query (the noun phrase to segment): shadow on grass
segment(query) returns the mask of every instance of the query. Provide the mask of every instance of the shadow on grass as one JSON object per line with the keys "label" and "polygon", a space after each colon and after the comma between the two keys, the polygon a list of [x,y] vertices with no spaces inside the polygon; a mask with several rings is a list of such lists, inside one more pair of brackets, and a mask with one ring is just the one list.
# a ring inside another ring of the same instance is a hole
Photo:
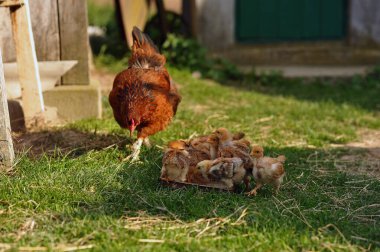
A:
{"label": "shadow on grass", "polygon": [[364,77],[358,76],[350,78],[338,78],[334,79],[330,78],[308,79],[310,80],[300,79],[287,79],[278,74],[258,75],[251,74],[246,76],[244,81],[239,84],[230,82],[226,84],[239,88],[250,90],[269,95],[292,97],[300,100],[304,100],[316,102],[325,102],[330,101],[339,104],[346,104],[355,106],[369,111],[376,112],[380,112],[380,102],[378,98],[380,95],[380,80],[378,76],[368,75],[370,76]]}
{"label": "shadow on grass", "polygon": [[14,146],[16,153],[27,153],[28,157],[33,158],[38,158],[45,155],[48,156],[61,156],[77,157],[85,154],[90,151],[99,150],[116,146],[120,148],[124,147],[127,144],[131,143],[130,139],[125,137],[111,134],[100,134],[96,132],[90,133],[72,129],[60,129],[54,130],[50,129],[41,131],[34,132],[18,133],[13,135]]}
{"label": "shadow on grass", "polygon": [[[114,181],[101,190],[102,202],[92,208],[96,211],[89,211],[96,217],[104,214],[119,218],[123,218],[127,216],[147,216],[151,218],[161,216],[182,222],[193,222],[202,218],[227,218],[238,219],[240,211],[246,208],[249,212],[244,218],[248,225],[261,230],[274,230],[280,228],[295,230],[298,234],[319,232],[320,228],[332,224],[340,231],[332,230],[328,231],[338,236],[341,231],[345,238],[352,242],[367,246],[377,240],[380,227],[375,224],[379,221],[378,212],[380,208],[378,201],[380,197],[380,180],[356,174],[352,175],[348,174],[349,170],[342,170],[343,165],[350,165],[339,157],[347,150],[339,149],[328,152],[318,149],[282,148],[272,148],[267,151],[268,155],[285,154],[288,158],[286,168],[287,175],[283,186],[279,195],[273,195],[270,186],[265,186],[259,193],[257,197],[247,197],[242,192],[238,193],[199,190],[195,187],[176,189],[171,189],[161,185],[158,180],[160,171],[160,149],[154,149],[144,152],[145,158],[144,163],[137,165],[125,165],[116,174]],[[366,174],[365,166],[360,174]],[[357,239],[361,236],[364,240]]]}
{"label": "shadow on grass", "polygon": [[[78,132],[69,129],[55,132],[42,132],[29,135],[29,141],[47,151],[49,146],[59,147],[64,150],[67,146],[68,153],[75,153],[74,158],[51,161],[37,161],[38,169],[30,169],[34,161],[26,161],[17,173],[22,172],[30,190],[27,195],[23,194],[19,195],[17,201],[23,198],[41,203],[47,210],[51,207],[53,212],[57,213],[57,209],[62,209],[59,216],[67,221],[74,220],[92,221],[110,217],[128,225],[135,221],[129,217],[140,217],[135,224],[142,220],[159,219],[157,225],[171,225],[172,221],[186,225],[197,225],[199,219],[209,219],[225,221],[224,227],[216,230],[221,236],[224,232],[241,235],[248,233],[260,232],[271,235],[278,235],[278,230],[291,230],[293,238],[284,235],[283,239],[293,239],[306,233],[308,237],[324,232],[339,239],[341,231],[344,240],[367,247],[371,244],[376,247],[380,232],[379,217],[380,181],[373,177],[358,175],[367,173],[363,165],[361,173],[350,174],[342,171],[349,171],[348,166],[359,167],[363,164],[356,159],[351,162],[340,158],[348,152],[343,149],[335,149],[331,150],[298,148],[266,148],[266,154],[272,157],[282,153],[287,157],[285,181],[279,195],[273,195],[271,187],[265,186],[255,198],[248,197],[241,193],[231,193],[215,191],[205,191],[192,187],[173,190],[161,185],[158,180],[161,166],[162,150],[156,147],[149,149],[143,148],[141,155],[142,163],[136,164],[120,163],[117,157],[124,153],[121,147],[125,142],[121,142],[112,148],[106,148],[121,139],[112,135],[102,135]],[[246,208],[246,214],[241,218],[245,223],[238,226],[230,225],[240,218]],[[13,177],[14,183],[23,188],[16,173]],[[78,152],[67,143],[74,143],[82,150]],[[68,204],[72,206],[72,210],[64,210]],[[98,152],[87,153],[92,150],[103,150]],[[195,232],[200,232],[198,227],[194,227]]]}

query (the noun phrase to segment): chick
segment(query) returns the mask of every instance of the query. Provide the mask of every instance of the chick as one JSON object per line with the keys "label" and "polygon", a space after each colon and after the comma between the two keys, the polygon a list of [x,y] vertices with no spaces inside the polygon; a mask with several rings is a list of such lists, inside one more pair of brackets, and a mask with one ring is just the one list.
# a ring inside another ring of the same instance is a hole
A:
{"label": "chick", "polygon": [[209,160],[215,159],[217,155],[217,150],[218,146],[217,144],[212,137],[213,136],[201,136],[203,137],[198,137],[190,140],[190,145],[192,149],[200,151],[207,154]]}
{"label": "chick", "polygon": [[256,182],[255,188],[248,193],[249,196],[257,194],[257,190],[261,188],[265,184],[272,184],[275,188],[275,193],[277,194],[284,177],[285,173],[284,167],[284,163],[286,159],[285,156],[281,155],[276,158],[264,157],[264,149],[260,146],[253,146],[251,154],[253,158],[253,162],[254,166],[253,167],[252,174]]}
{"label": "chick", "polygon": [[207,136],[198,138],[193,142],[190,140],[185,141],[183,140],[173,141],[168,144],[168,147],[164,154],[163,161],[163,165],[161,173],[161,178],[163,179],[180,182],[205,183],[205,181],[202,181],[201,176],[195,176],[193,171],[198,163],[201,161],[210,159],[209,153],[203,149],[199,146],[203,141],[207,141]]}
{"label": "chick", "polygon": [[206,179],[201,173],[196,166],[190,166],[187,176],[187,181],[185,182],[191,183],[203,185],[206,185],[210,183],[210,179],[206,177]]}
{"label": "chick", "polygon": [[219,158],[215,160],[205,160],[197,164],[197,168],[200,172],[204,178],[213,181],[222,181],[227,188],[232,189],[236,185],[240,184],[245,176],[246,172],[243,166],[243,161],[238,158]]}
{"label": "chick", "polygon": [[240,150],[241,151],[246,153],[250,153],[251,150],[250,145],[251,147],[251,142],[246,139],[240,139],[238,140],[234,140],[233,142],[234,146]]}
{"label": "chick", "polygon": [[161,175],[161,179],[169,181],[185,182],[188,171],[191,164],[191,158],[190,153],[186,150],[187,146],[186,142],[182,140],[177,140],[169,143],[163,157],[162,164]]}
{"label": "chick", "polygon": [[245,137],[245,133],[241,132],[236,132],[238,133],[234,133],[232,136],[233,140],[239,140],[244,138]]}
{"label": "chick", "polygon": [[190,146],[187,150],[189,154],[190,158],[190,167],[194,167],[200,162],[204,160],[208,160],[209,158],[209,154],[200,150],[195,149],[191,147]]}
{"label": "chick", "polygon": [[242,140],[235,140],[234,142],[232,135],[227,129],[223,128],[218,128],[214,133],[217,138],[219,142],[218,149],[218,155],[219,157],[230,158],[236,157],[241,159],[243,162],[245,170],[246,169],[252,169],[253,164],[251,156],[249,154],[249,149],[250,151],[249,145],[250,145],[249,141],[241,139]]}
{"label": "chick", "polygon": [[[208,136],[200,136],[189,140],[189,143],[191,148],[205,153],[209,156],[208,160],[213,160],[217,158],[217,154],[219,141],[215,134],[214,135],[213,133]],[[244,133],[240,132],[239,132],[232,135],[232,139],[238,141],[238,143],[242,146],[246,147],[248,141],[244,139],[242,139],[245,135]],[[249,142],[248,147],[250,144]]]}

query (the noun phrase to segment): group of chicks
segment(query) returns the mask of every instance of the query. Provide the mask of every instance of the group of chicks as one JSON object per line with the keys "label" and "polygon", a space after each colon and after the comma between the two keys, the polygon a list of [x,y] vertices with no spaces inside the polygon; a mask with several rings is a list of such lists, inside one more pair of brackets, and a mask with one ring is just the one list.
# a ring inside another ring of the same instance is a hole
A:
{"label": "group of chicks", "polygon": [[[183,182],[208,186],[213,187],[222,187],[231,190],[236,186],[244,182],[246,189],[248,195],[256,195],[258,190],[265,184],[269,184],[273,185],[277,194],[285,173],[284,166],[285,156],[281,155],[276,158],[265,157],[263,148],[257,145],[251,146],[251,142],[244,138],[245,134],[241,133],[233,134],[224,128],[220,128],[208,135],[194,138],[187,140],[176,140],[169,143],[164,153],[162,162],[161,179],[167,181]],[[250,178],[253,177],[256,183],[255,188],[250,191]]]}

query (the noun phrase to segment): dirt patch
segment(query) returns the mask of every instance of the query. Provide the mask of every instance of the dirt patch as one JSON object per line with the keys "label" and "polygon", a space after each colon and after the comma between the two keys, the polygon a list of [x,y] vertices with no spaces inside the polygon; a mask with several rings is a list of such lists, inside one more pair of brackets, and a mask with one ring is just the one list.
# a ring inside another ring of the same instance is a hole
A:
{"label": "dirt patch", "polygon": [[354,142],[346,144],[345,146],[351,148],[358,148],[365,149],[368,153],[368,154],[374,158],[380,159],[380,130],[364,130],[359,132],[360,139],[358,142]]}
{"label": "dirt patch", "polygon": [[49,129],[49,131],[31,132],[14,135],[14,146],[16,153],[26,153],[30,157],[39,157],[45,155],[51,156],[60,155],[78,156],[86,153],[92,150],[99,150],[116,146],[123,147],[130,142],[127,138],[115,135],[98,134],[94,133],[88,133],[75,130],[63,129],[65,130],[55,130]]}
{"label": "dirt patch", "polygon": [[333,145],[336,147],[347,149],[347,152],[339,156],[339,159],[336,166],[341,170],[353,174],[358,174],[370,176],[380,179],[380,130],[363,130],[358,133],[359,135],[359,140],[354,142],[349,143],[344,145]]}

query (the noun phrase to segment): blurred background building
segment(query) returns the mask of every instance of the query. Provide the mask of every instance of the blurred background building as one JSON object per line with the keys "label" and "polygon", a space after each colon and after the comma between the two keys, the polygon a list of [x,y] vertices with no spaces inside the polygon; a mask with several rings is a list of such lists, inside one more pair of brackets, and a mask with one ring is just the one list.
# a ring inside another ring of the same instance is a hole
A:
{"label": "blurred background building", "polygon": [[241,0],[196,0],[197,10],[196,20],[197,28],[197,36],[203,44],[212,50],[222,52],[233,61],[247,64],[251,63],[256,64],[373,64],[379,62],[379,53],[377,49],[380,43],[380,1],[373,0]]}
{"label": "blurred background building", "polygon": [[[110,0],[89,0],[95,3],[113,6],[120,10],[127,38],[134,24],[142,28],[152,36],[154,41],[164,42],[166,32],[172,32],[186,36],[192,36],[213,53],[226,58],[239,65],[341,65],[371,65],[379,62],[380,53],[378,49],[380,44],[380,1],[374,0],[168,0],[160,1],[152,0],[148,1]],[[166,22],[161,30],[162,23],[162,19]]]}
{"label": "blurred background building", "polygon": [[[38,61],[57,62],[62,65],[64,61],[75,61],[76,65],[44,91],[44,98],[47,106],[58,108],[58,114],[65,120],[73,120],[91,117],[100,117],[101,113],[100,92],[97,84],[91,77],[92,53],[96,57],[104,55],[113,57],[113,62],[118,62],[120,67],[126,67],[133,26],[137,26],[151,36],[152,40],[161,47],[172,33],[185,40],[171,39],[164,51],[169,63],[173,58],[177,67],[183,65],[188,66],[192,72],[202,71],[202,76],[221,79],[227,75],[236,79],[239,74],[234,67],[251,70],[269,66],[279,68],[286,74],[286,67],[291,66],[296,74],[303,75],[307,66],[318,66],[318,74],[333,76],[340,72],[349,75],[364,73],[366,67],[380,64],[380,0],[374,0],[140,0],[32,0],[30,4],[31,20]],[[3,8],[0,11],[0,46],[5,63],[15,62],[16,58],[11,26],[9,9]],[[228,64],[222,60],[204,63],[209,56],[229,60]],[[10,74],[5,65],[5,76],[8,83]],[[213,71],[221,65],[223,70]],[[112,80],[107,80],[107,85],[111,86]],[[208,54],[206,58],[204,49],[208,49]],[[85,108],[80,110],[74,109],[78,107]],[[321,66],[326,68],[321,71]],[[49,67],[54,63],[48,63]]]}

